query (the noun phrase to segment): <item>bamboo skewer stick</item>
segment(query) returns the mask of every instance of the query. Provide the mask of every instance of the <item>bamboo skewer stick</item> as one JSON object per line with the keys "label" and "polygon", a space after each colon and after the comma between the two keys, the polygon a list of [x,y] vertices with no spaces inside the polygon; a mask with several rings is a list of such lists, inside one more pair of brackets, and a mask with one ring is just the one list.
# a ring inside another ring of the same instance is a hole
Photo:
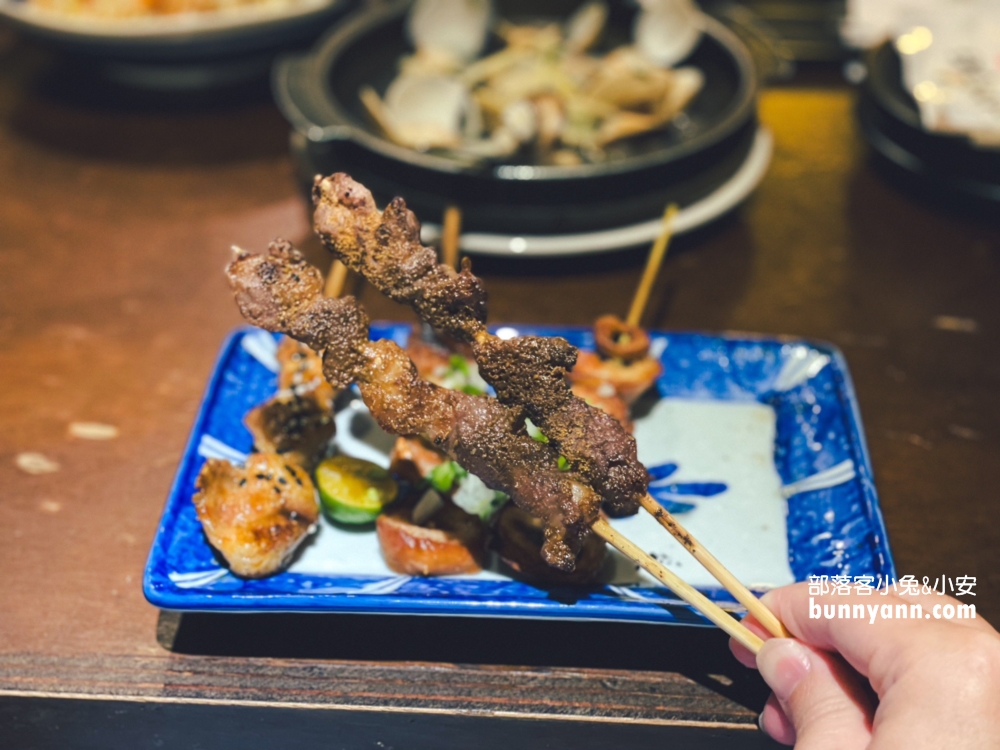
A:
{"label": "bamboo skewer stick", "polygon": [[674,517],[653,498],[647,494],[639,503],[710,573],[757,619],[766,630],[776,637],[791,637],[791,635],[776,616],[717,559],[680,524]]}
{"label": "bamboo skewer stick", "polygon": [[450,268],[454,269],[458,268],[459,254],[459,241],[462,217],[460,209],[456,206],[452,205],[447,207],[444,213],[442,224],[441,246],[442,262]]}
{"label": "bamboo skewer stick", "polygon": [[615,529],[605,519],[600,518],[592,525],[592,529],[605,540],[656,578],[712,622],[756,655],[764,643],[760,638],[685,581],[662,565]]}
{"label": "bamboo skewer stick", "polygon": [[327,277],[325,287],[325,296],[332,298],[339,297],[343,289],[345,282],[348,270],[344,263],[339,260],[334,260]]}
{"label": "bamboo skewer stick", "polygon": [[[639,503],[648,512],[710,572],[771,634],[777,637],[790,637],[789,633],[775,615],[701,544],[668,512],[653,498],[647,494]],[[639,326],[672,235],[674,219],[679,210],[677,204],[670,204],[664,212],[662,230],[651,249],[643,274],[631,305],[627,320],[630,325]],[[653,570],[649,572],[662,580]]]}
{"label": "bamboo skewer stick", "polygon": [[[603,518],[594,523],[593,530],[606,541],[642,567],[715,624],[756,655],[763,643],[760,638],[678,576],[663,566],[615,529]],[[656,518],[703,566],[775,636],[789,636],[779,620],[713,556],[708,552],[664,509],[648,494],[641,502],[643,508]],[[678,210],[677,204],[670,204],[664,213],[663,230],[653,246],[629,313],[628,322],[638,326],[671,237],[673,220]],[[457,269],[459,257],[459,239],[461,227],[461,210],[456,206],[448,206],[443,217],[441,243],[442,263]],[[327,297],[338,297],[342,291],[348,270],[341,261],[335,260],[327,277],[325,292]]]}
{"label": "bamboo skewer stick", "polygon": [[652,247],[639,285],[636,290],[627,318],[627,323],[634,326],[638,326],[643,315],[653,285],[657,276],[673,232],[673,221],[679,210],[677,204],[671,203],[665,210],[663,217],[663,227]]}

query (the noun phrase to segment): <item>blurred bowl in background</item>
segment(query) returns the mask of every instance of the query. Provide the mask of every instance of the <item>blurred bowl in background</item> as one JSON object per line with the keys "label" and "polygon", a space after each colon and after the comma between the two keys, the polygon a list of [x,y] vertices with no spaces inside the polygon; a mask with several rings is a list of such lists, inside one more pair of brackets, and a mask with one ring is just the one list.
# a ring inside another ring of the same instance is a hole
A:
{"label": "blurred bowl in background", "polygon": [[[759,141],[756,119],[757,79],[752,61],[744,45],[718,21],[706,17],[702,38],[683,64],[697,67],[705,74],[705,86],[686,109],[680,125],[630,140],[627,152],[603,162],[568,166],[541,166],[520,162],[467,164],[437,153],[416,151],[388,141],[370,120],[358,96],[360,87],[371,84],[381,95],[396,75],[399,58],[411,51],[403,28],[410,0],[397,0],[358,11],[320,40],[309,54],[279,60],[272,77],[276,101],[295,131],[293,140],[304,179],[316,172],[346,171],[371,188],[381,202],[400,194],[421,217],[436,217],[453,202],[463,208],[463,230],[505,237],[593,232],[630,226],[659,217],[668,201],[686,206],[713,194],[737,174]],[[565,19],[580,4],[578,0],[497,0],[496,16],[516,22]],[[611,8],[606,36],[611,47],[629,41],[636,9],[617,1]]]}
{"label": "blurred bowl in background", "polygon": [[347,0],[274,0],[218,10],[112,18],[82,13],[65,13],[43,7],[27,0],[0,0],[0,16],[9,20],[23,36],[49,43],[69,51],[120,58],[149,58],[173,60],[241,53],[269,48],[278,43],[304,36],[316,36],[330,18],[344,8]]}
{"label": "blurred bowl in background", "polygon": [[892,44],[887,43],[868,52],[865,58],[865,77],[862,83],[858,105],[858,117],[863,134],[878,156],[895,170],[910,178],[916,177],[924,189],[992,206],[1000,201],[1000,149],[980,147],[963,135],[932,132],[923,127],[916,101],[904,87],[900,57]]}
{"label": "blurred bowl in background", "polygon": [[149,90],[178,91],[208,89],[266,77],[276,54],[309,46],[340,15],[351,5],[350,0],[272,0],[217,10],[111,18],[81,13],[64,13],[40,6],[28,0],[0,0],[0,20],[7,20],[21,36],[87,65],[97,62],[103,77],[125,86]]}

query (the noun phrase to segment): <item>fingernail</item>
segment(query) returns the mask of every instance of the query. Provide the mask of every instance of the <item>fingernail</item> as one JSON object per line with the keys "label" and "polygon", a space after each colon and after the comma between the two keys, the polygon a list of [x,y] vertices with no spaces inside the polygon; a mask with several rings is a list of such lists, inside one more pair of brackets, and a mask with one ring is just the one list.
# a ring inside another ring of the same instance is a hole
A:
{"label": "fingernail", "polygon": [[775,638],[767,640],[757,656],[757,665],[762,677],[774,692],[779,701],[787,701],[796,687],[808,673],[811,667],[810,653],[799,643],[791,638]]}
{"label": "fingernail", "polygon": [[764,714],[765,713],[761,712],[758,717],[758,726],[761,732],[769,736],[765,728],[764,723]]}

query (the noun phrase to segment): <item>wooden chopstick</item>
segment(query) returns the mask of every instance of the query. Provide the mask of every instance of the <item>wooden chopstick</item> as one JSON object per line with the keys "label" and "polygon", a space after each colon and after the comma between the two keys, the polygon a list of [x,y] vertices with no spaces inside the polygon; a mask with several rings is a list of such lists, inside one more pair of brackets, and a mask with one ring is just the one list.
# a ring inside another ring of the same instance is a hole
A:
{"label": "wooden chopstick", "polygon": [[605,519],[601,518],[592,524],[592,529],[606,541],[651,574],[708,619],[756,655],[764,644],[762,640],[737,620],[674,573],[670,571],[615,529]]}
{"label": "wooden chopstick", "polygon": [[657,276],[673,232],[673,225],[674,219],[679,210],[678,204],[672,203],[665,209],[663,217],[663,224],[661,232],[652,246],[640,283],[637,288],[626,320],[630,325],[638,326],[645,310],[651,290]]}
{"label": "wooden chopstick", "polygon": [[640,502],[641,506],[648,512],[710,573],[757,619],[766,630],[776,637],[791,637],[791,635],[776,616],[715,557],[705,548],[664,508],[648,494]]}
{"label": "wooden chopstick", "polygon": [[461,211],[456,205],[451,205],[446,208],[443,216],[441,242],[442,263],[453,269],[457,269],[459,260],[459,242],[462,219]]}

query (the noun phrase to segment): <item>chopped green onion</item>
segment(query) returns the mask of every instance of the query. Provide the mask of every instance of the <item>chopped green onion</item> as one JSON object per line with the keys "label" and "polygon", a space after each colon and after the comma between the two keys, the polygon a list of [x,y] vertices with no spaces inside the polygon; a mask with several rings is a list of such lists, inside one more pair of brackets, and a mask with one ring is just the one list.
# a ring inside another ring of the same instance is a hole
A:
{"label": "chopped green onion", "polygon": [[449,358],[449,368],[458,372],[468,377],[470,373],[468,362],[464,357],[458,354],[452,354]]}
{"label": "chopped green onion", "polygon": [[449,492],[456,481],[461,479],[468,475],[467,471],[454,461],[447,461],[435,467],[431,470],[428,480],[433,487],[440,492],[445,493]]}
{"label": "chopped green onion", "polygon": [[564,456],[560,455],[557,462],[557,466],[560,471],[564,472],[568,472],[571,468],[568,460]]}
{"label": "chopped green onion", "polygon": [[548,443],[549,439],[541,431],[531,420],[526,418],[525,421],[525,425],[528,435],[535,440],[542,443]]}
{"label": "chopped green onion", "polygon": [[468,513],[479,516],[485,521],[508,499],[504,493],[495,491],[487,487],[478,477],[470,474],[463,478],[452,496],[453,503]]}
{"label": "chopped green onion", "polygon": [[443,387],[454,390],[459,390],[470,395],[486,395],[488,386],[479,375],[478,368],[461,355],[453,354],[449,357],[448,364],[440,367],[436,373]]}

